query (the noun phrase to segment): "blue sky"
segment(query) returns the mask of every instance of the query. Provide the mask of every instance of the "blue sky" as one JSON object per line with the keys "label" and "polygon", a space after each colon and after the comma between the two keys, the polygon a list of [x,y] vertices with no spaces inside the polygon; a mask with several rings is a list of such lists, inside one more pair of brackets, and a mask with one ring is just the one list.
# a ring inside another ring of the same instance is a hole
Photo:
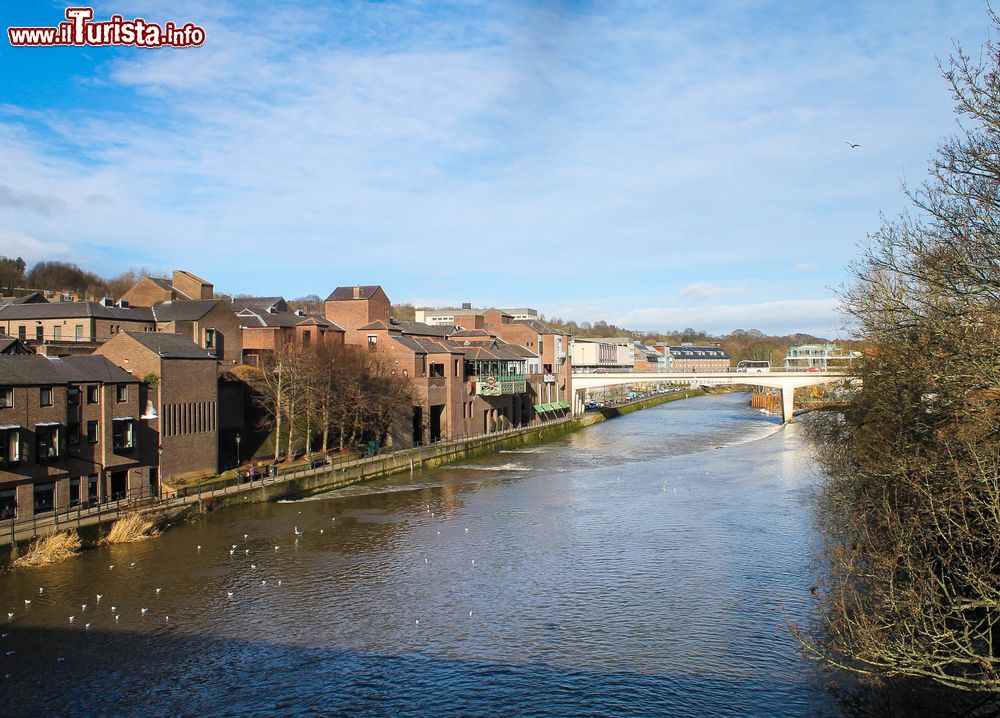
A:
{"label": "blue sky", "polygon": [[[134,266],[195,271],[224,292],[324,296],[337,285],[378,282],[397,303],[534,306],[550,316],[614,322],[638,329],[700,328],[843,334],[833,294],[865,234],[907,207],[900,183],[921,181],[938,140],[957,129],[937,63],[957,41],[975,52],[990,33],[985,3],[975,2],[410,2],[131,2],[95,3],[95,15],[195,23],[206,29],[205,45],[183,50],[116,48],[14,48],[0,42],[0,254],[71,261],[110,276]],[[57,25],[65,3],[4,3],[4,26]]]}

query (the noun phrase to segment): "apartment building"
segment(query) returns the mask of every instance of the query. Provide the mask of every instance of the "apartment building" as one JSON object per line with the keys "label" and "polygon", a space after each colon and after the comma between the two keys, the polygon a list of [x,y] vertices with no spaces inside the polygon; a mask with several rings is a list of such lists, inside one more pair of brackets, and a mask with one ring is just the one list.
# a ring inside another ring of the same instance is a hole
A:
{"label": "apartment building", "polygon": [[233,299],[232,304],[242,331],[243,361],[259,367],[262,356],[272,352],[281,344],[295,342],[305,345],[315,343],[338,344],[343,345],[345,333],[343,329],[321,315],[306,313],[300,310],[292,312],[282,297],[252,297]]}
{"label": "apartment building", "polygon": [[790,371],[799,370],[817,369],[823,371],[830,369],[846,369],[863,356],[860,351],[845,350],[832,343],[824,343],[822,344],[809,344],[790,347],[785,360],[785,369]]}
{"label": "apartment building", "polygon": [[381,321],[387,323],[391,322],[391,302],[382,288],[377,285],[338,286],[324,302],[324,317],[344,330],[346,344],[364,344],[365,338],[356,331],[373,322]]}
{"label": "apartment building", "polygon": [[192,342],[187,336],[171,333],[122,332],[101,346],[95,354],[110,361],[143,382],[141,386],[143,462],[157,467],[160,480],[167,484],[171,479],[208,477],[219,471],[219,406],[218,402],[219,368],[218,358]]}
{"label": "apartment building", "polygon": [[189,272],[182,270],[174,270],[171,278],[165,278],[143,277],[121,297],[129,306],[144,307],[151,307],[158,303],[188,300],[206,300],[214,298],[214,286],[205,280]]}
{"label": "apartment building", "polygon": [[148,462],[143,461],[140,426],[140,381],[101,356],[51,358],[32,354],[0,355],[0,517],[24,520],[42,513],[124,497],[149,495],[151,482],[156,483]]}
{"label": "apartment building", "polygon": [[700,346],[689,343],[683,343],[677,346],[658,344],[654,347],[658,350],[663,352],[669,370],[677,372],[721,372],[728,371],[730,367],[730,355],[719,346]]}
{"label": "apartment building", "polygon": [[0,332],[36,346],[65,343],[88,343],[96,346],[121,331],[156,331],[156,323],[152,310],[148,308],[131,307],[126,304],[116,304],[109,298],[99,302],[70,302],[12,303],[0,306]]}

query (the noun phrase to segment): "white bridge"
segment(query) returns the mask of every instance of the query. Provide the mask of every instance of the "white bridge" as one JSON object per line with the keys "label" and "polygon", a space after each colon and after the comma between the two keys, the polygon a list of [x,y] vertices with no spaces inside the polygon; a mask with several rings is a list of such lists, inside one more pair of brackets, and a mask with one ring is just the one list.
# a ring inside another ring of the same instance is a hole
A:
{"label": "white bridge", "polygon": [[792,421],[794,389],[832,383],[847,379],[848,375],[838,371],[808,372],[804,371],[766,372],[633,372],[611,373],[574,373],[572,380],[574,395],[574,413],[584,413],[584,391],[615,386],[687,382],[693,385],[746,385],[781,389],[782,417],[785,422]]}

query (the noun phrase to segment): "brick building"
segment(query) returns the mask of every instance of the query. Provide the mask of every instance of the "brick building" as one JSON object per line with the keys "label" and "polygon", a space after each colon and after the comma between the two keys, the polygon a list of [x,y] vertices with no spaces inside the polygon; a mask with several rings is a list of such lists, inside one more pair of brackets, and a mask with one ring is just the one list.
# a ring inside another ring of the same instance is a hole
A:
{"label": "brick building", "polygon": [[224,366],[234,366],[242,362],[242,331],[239,320],[228,301],[217,299],[201,299],[159,302],[151,308],[155,320],[157,332],[181,334],[213,356],[217,357]]}
{"label": "brick building", "polygon": [[720,372],[728,371],[730,367],[730,356],[721,347],[713,346],[699,346],[688,343],[684,343],[678,346],[672,346],[657,344],[654,348],[664,353],[664,357],[671,371],[682,372]]}
{"label": "brick building", "polygon": [[333,322],[320,315],[290,310],[283,297],[251,297],[234,299],[232,304],[242,331],[243,362],[259,366],[261,356],[273,351],[283,343],[294,341],[306,345],[313,343],[344,344],[344,330]]}
{"label": "brick building", "polygon": [[175,478],[194,478],[214,475],[219,471],[218,360],[185,336],[169,333],[122,332],[97,349],[96,354],[106,358],[144,382],[142,389],[143,424],[142,460],[158,467],[159,478],[166,483]]}
{"label": "brick building", "polygon": [[140,381],[103,357],[83,356],[60,358],[23,355],[0,355],[0,516],[24,520],[41,513],[128,496],[148,495],[151,480],[155,479],[143,457],[140,430]]}
{"label": "brick building", "polygon": [[8,304],[0,306],[0,331],[35,346],[65,343],[88,343],[96,346],[120,331],[155,331],[156,323],[152,310],[145,308],[116,305],[109,299],[99,302],[67,302]]}
{"label": "brick building", "polygon": [[131,306],[142,307],[151,307],[158,303],[186,300],[205,300],[214,298],[214,286],[205,280],[189,272],[175,269],[171,278],[165,278],[143,277],[121,297]]}

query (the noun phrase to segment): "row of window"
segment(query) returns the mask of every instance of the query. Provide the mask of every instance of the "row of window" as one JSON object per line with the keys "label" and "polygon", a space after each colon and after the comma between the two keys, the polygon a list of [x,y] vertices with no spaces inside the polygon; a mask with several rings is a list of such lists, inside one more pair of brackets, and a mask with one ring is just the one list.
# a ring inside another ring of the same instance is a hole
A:
{"label": "row of window", "polygon": [[[35,464],[48,464],[57,461],[61,455],[62,426],[58,424],[35,424]],[[0,430],[0,465],[9,466],[19,464],[22,460],[21,427],[9,427]],[[133,418],[117,418],[112,420],[112,448],[117,451],[130,450],[135,447],[135,424]],[[100,440],[100,422],[89,420],[86,424],[86,439],[89,444],[97,444]],[[81,426],[77,423],[71,423],[66,426],[67,445],[79,445],[81,441]]]}
{"label": "row of window", "polygon": [[[68,507],[73,508],[82,504],[92,504],[100,500],[106,501],[117,498],[124,492],[121,479],[116,482],[112,479],[110,487],[106,487],[104,497],[99,496],[100,477],[96,474],[69,479]],[[55,482],[33,484],[32,498],[34,514],[53,510],[55,503]],[[10,519],[16,516],[18,507],[15,488],[0,489],[0,520]]]}
{"label": "row of window", "polygon": [[[56,341],[62,341],[62,325],[56,325],[51,328],[51,335],[46,337],[44,333],[44,327],[41,325],[35,325],[34,340],[42,343],[46,338]],[[84,337],[84,329],[83,325],[74,325],[74,341],[83,341]],[[19,325],[17,330],[18,340],[27,341],[27,326],[23,325]]]}
{"label": "row of window", "polygon": [[[14,404],[14,391],[12,387],[0,387],[0,408],[12,408]],[[41,387],[39,405],[44,407],[53,405],[54,387]],[[115,403],[127,403],[129,395],[129,384],[116,384],[115,389]],[[99,385],[86,385],[86,404],[96,404],[100,401]],[[81,396],[80,387],[72,386],[67,389],[67,405],[75,406],[80,404]]]}

